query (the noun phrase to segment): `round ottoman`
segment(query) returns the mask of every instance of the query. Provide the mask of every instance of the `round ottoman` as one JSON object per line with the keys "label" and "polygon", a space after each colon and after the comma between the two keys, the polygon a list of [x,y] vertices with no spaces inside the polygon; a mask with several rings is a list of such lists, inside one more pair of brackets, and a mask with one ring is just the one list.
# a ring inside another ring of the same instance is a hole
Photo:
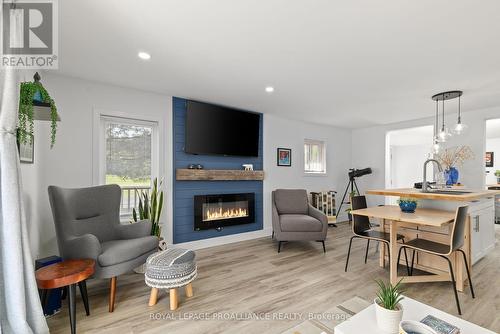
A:
{"label": "round ottoman", "polygon": [[158,252],[151,255],[146,259],[145,284],[152,288],[149,302],[149,306],[155,305],[158,297],[158,289],[169,289],[170,299],[170,309],[173,310],[177,309],[178,303],[178,295],[177,288],[185,286],[186,297],[193,297],[193,292],[191,282],[197,277],[197,268],[195,260],[195,255],[194,251],[184,249],[174,248]]}

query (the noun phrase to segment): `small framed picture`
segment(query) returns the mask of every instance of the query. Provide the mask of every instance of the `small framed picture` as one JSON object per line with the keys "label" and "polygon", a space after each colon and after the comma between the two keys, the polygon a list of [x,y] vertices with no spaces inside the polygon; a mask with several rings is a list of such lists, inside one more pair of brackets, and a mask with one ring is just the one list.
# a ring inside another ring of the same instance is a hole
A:
{"label": "small framed picture", "polygon": [[485,155],[485,166],[488,167],[494,167],[494,152],[486,152]]}
{"label": "small framed picture", "polygon": [[290,167],[291,165],[291,149],[285,148],[278,148],[277,151],[277,166],[283,166]]}
{"label": "small framed picture", "polygon": [[32,135],[31,140],[29,140],[25,143],[20,143],[18,140],[18,146],[20,161],[22,163],[34,163],[34,138]]}

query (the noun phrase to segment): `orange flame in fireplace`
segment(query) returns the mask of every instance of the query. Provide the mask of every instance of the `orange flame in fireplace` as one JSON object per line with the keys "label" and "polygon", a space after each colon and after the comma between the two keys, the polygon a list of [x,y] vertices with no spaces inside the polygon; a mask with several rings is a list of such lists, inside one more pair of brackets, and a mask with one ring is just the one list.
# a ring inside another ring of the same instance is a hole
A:
{"label": "orange flame in fireplace", "polygon": [[247,217],[248,215],[247,209],[237,208],[239,209],[231,209],[213,208],[211,209],[207,209],[206,212],[205,216],[204,221],[207,221],[223,219],[228,219],[242,217]]}

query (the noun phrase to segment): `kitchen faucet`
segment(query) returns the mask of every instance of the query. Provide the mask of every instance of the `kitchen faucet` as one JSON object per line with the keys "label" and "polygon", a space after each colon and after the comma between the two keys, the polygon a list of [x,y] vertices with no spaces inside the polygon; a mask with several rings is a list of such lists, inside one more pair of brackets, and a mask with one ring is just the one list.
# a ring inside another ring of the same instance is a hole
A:
{"label": "kitchen faucet", "polygon": [[423,169],[423,177],[422,188],[422,192],[429,192],[429,186],[427,181],[426,170],[427,165],[429,162],[433,162],[437,165],[439,172],[443,172],[443,170],[441,164],[435,159],[428,159],[424,162]]}

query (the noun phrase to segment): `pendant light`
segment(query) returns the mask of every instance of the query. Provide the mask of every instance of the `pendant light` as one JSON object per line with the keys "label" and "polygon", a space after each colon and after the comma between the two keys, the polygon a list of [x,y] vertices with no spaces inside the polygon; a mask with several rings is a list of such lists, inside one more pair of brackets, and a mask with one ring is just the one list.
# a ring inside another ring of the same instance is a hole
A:
{"label": "pendant light", "polygon": [[438,125],[439,127],[438,121],[438,102],[436,99],[436,113],[434,130],[433,139],[433,144],[431,150],[432,153],[434,154],[438,154],[440,150],[440,145],[438,139]]}
{"label": "pendant light", "polygon": [[443,97],[442,104],[442,126],[438,136],[441,142],[446,142],[452,135],[448,128],[445,124],[445,118],[444,103],[444,99]]}
{"label": "pendant light", "polygon": [[459,95],[458,98],[458,116],[457,123],[454,128],[454,133],[458,135],[462,134],[466,131],[468,127],[467,125],[462,123],[461,120],[461,95]]}
{"label": "pendant light", "polygon": [[[441,128],[437,134],[436,138],[438,142],[442,143],[447,141],[452,135],[452,134],[446,126],[445,121],[445,109],[444,111],[445,100],[453,99],[461,96],[463,92],[457,90],[453,91],[448,91],[439,93],[432,96],[432,100],[437,102],[442,101],[442,123]],[[460,121],[461,126],[459,126],[460,131],[463,131],[460,129],[464,126]],[[460,103],[459,106],[460,109]],[[460,111],[459,114],[460,115]]]}

